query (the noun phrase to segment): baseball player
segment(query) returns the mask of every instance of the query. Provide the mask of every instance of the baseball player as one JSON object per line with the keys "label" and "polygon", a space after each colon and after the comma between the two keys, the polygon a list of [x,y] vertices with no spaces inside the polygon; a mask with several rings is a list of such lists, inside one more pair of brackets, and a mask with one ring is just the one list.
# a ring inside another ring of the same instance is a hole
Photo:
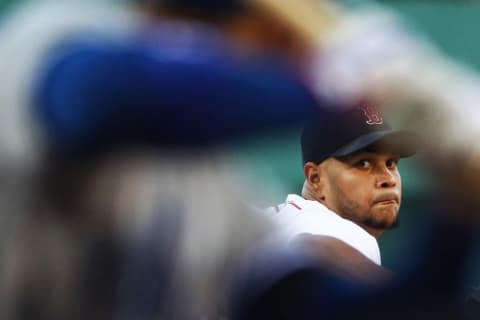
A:
{"label": "baseball player", "polygon": [[[334,112],[329,116],[317,117],[303,128],[301,140],[305,180],[301,196],[293,194],[288,195],[284,203],[266,210],[279,223],[289,241],[299,241],[318,254],[329,251],[326,255],[331,261],[335,257],[345,260],[355,260],[365,267],[372,262],[377,266],[382,265],[377,239],[385,230],[395,227],[401,200],[401,179],[397,164],[400,159],[414,154],[418,146],[414,145],[415,136],[412,132],[392,130],[377,110],[367,103],[361,103],[353,108],[340,112]],[[348,273],[361,276],[367,269],[352,268]],[[319,250],[320,246],[328,250]]]}

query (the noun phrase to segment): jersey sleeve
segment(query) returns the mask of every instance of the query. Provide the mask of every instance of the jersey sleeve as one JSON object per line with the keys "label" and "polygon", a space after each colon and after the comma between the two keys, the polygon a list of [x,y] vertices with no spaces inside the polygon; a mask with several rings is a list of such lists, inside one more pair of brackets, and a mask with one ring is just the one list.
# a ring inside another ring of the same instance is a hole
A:
{"label": "jersey sleeve", "polygon": [[319,105],[303,84],[286,69],[271,60],[255,59],[239,59],[226,56],[222,51],[201,53],[192,49],[176,51],[171,48],[153,47],[130,42],[120,43],[103,39],[91,40],[82,38],[78,40],[71,40],[59,45],[45,61],[36,79],[33,103],[34,110],[44,123],[49,138],[60,146],[73,145],[77,146],[94,144],[125,137],[127,130],[129,139],[136,137],[165,144],[198,144],[238,137],[258,130],[297,125],[307,117]]}

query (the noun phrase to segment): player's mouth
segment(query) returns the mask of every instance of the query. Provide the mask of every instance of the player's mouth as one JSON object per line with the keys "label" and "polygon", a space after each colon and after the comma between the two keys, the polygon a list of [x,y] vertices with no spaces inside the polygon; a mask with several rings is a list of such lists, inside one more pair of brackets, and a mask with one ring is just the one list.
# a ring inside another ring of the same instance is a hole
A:
{"label": "player's mouth", "polygon": [[398,205],[399,203],[399,196],[395,194],[385,194],[375,197],[373,202],[374,204],[385,205],[394,205],[392,204]]}
{"label": "player's mouth", "polygon": [[384,201],[376,202],[376,204],[381,205],[397,205],[398,203],[397,201],[393,200],[388,200]]}

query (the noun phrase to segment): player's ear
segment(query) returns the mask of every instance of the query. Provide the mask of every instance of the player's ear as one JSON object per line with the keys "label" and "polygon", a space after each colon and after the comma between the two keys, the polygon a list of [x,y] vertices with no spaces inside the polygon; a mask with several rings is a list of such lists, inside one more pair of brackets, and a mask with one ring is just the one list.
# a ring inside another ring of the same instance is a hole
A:
{"label": "player's ear", "polygon": [[304,190],[302,193],[305,197],[304,193],[308,193],[312,197],[318,201],[324,201],[325,197],[324,193],[325,191],[324,180],[322,177],[323,173],[322,172],[322,166],[311,162],[307,162],[304,166],[304,172],[305,178]]}
{"label": "player's ear", "polygon": [[312,162],[307,162],[304,166],[304,175],[308,184],[314,187],[317,186],[317,188],[320,181],[320,171],[318,165]]}

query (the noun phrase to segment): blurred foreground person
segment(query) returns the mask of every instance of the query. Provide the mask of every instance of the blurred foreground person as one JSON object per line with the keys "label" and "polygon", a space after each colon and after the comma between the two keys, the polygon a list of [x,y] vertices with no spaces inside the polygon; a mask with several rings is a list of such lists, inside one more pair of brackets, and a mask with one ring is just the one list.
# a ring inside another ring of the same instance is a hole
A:
{"label": "blurred foreground person", "polygon": [[[239,200],[245,192],[234,168],[230,168],[219,154],[218,144],[266,130],[288,127],[306,118],[318,104],[291,68],[282,62],[286,56],[276,53],[286,34],[279,24],[265,23],[264,17],[235,1],[209,2],[144,2],[147,15],[133,22],[120,32],[109,27],[90,28],[90,23],[83,23],[65,33],[59,32],[40,46],[21,78],[33,87],[33,95],[27,89],[10,101],[10,108],[2,110],[9,116],[23,106],[25,95],[32,100],[31,113],[25,111],[24,128],[41,134],[33,146],[36,160],[17,195],[22,207],[8,212],[19,220],[4,226],[10,232],[2,244],[1,317],[11,319],[72,319],[155,318],[180,319],[219,318],[228,315],[237,269],[241,269],[247,255],[267,239],[272,228],[267,221],[249,212]],[[269,29],[252,29],[257,23]],[[275,255],[275,249],[270,247],[269,254]],[[294,262],[303,264],[301,257]],[[6,209],[7,199],[1,205]]]}

